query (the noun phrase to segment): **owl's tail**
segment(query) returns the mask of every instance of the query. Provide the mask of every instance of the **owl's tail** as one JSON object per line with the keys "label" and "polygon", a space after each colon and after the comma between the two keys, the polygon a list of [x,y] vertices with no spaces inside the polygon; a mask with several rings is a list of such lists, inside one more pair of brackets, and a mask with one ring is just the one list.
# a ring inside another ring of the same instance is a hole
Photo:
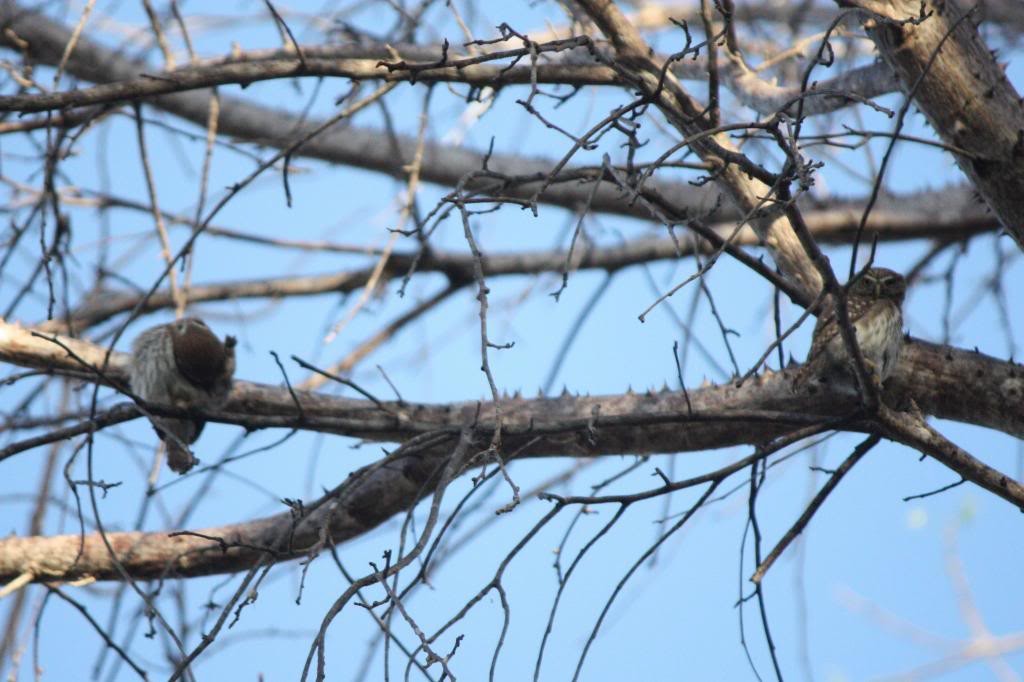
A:
{"label": "owl's tail", "polygon": [[196,465],[199,461],[187,447],[176,442],[170,438],[165,438],[165,442],[167,453],[167,463],[169,468],[173,471],[179,474],[184,474]]}
{"label": "owl's tail", "polygon": [[196,465],[199,461],[189,449],[188,444],[194,442],[198,436],[201,429],[197,424],[190,420],[185,420],[153,417],[152,421],[158,435],[166,446],[167,462],[170,469],[179,474],[184,474]]}

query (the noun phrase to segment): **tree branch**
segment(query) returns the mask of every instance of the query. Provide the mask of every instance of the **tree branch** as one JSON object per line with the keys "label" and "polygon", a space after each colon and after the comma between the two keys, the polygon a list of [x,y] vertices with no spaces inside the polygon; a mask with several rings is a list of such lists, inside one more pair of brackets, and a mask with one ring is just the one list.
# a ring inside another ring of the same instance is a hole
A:
{"label": "tree branch", "polygon": [[[881,55],[897,74],[904,92],[914,88],[914,100],[943,142],[967,150],[968,154],[954,154],[957,163],[1023,250],[1024,248],[1024,178],[1024,113],[1020,105],[1021,98],[978,33],[976,23],[981,17],[964,17],[967,10],[957,1],[888,0],[884,4],[868,0],[837,0],[839,4],[860,7],[870,13],[865,24]],[[924,15],[921,21],[906,21]]]}
{"label": "tree branch", "polygon": [[[998,222],[966,192],[955,189],[891,197],[882,202],[883,208],[871,212],[863,236],[883,242],[896,240],[929,238],[944,241],[957,241],[998,228]],[[353,292],[365,286],[375,270],[370,266],[326,275],[311,275],[216,283],[190,287],[189,298],[191,303],[252,298],[279,298]],[[715,252],[704,242],[680,241],[670,238],[647,237],[612,246],[593,246],[576,251],[570,263],[571,269],[614,271],[645,263]],[[78,334],[117,315],[134,310],[142,294],[109,292],[93,300],[87,300],[68,315],[61,315],[38,325],[40,331],[69,333],[69,325]],[[418,257],[412,253],[392,253],[380,277],[382,281],[404,277],[415,264],[416,272],[440,272],[456,283],[472,280],[473,256],[464,253],[431,251]],[[813,208],[811,203],[803,214],[817,243],[849,243],[856,236],[861,214],[858,202],[850,201]],[[566,253],[542,250],[483,255],[482,264],[485,276],[541,274],[559,272],[566,264]],[[140,311],[149,312],[175,306],[170,290],[158,290],[147,298]],[[758,246],[761,240],[750,228],[743,228],[730,242],[736,246]],[[724,239],[736,229],[733,225],[721,225],[715,231]],[[329,245],[319,242],[308,245],[311,250],[330,250]],[[287,246],[268,239],[269,246]]]}
{"label": "tree branch", "polygon": [[[203,414],[207,419],[258,428],[273,427],[309,428],[381,442],[406,442],[401,459],[385,458],[380,466],[345,482],[345,504],[327,504],[328,497],[311,506],[323,510],[297,522],[292,513],[168,538],[164,533],[115,533],[108,537],[122,564],[137,577],[202,574],[238,570],[274,551],[274,561],[298,556],[321,536],[324,523],[336,543],[366,532],[426,494],[423,483],[444,461],[450,443],[468,422],[483,440],[494,427],[486,406],[477,402],[443,405],[376,403],[298,391],[238,381],[224,411]],[[503,400],[503,439],[506,450],[520,457],[536,457],[696,451],[742,444],[764,444],[806,425],[828,423],[847,430],[876,431],[930,454],[962,476],[1024,508],[1024,488],[946,441],[922,423],[911,423],[899,413],[888,413],[880,425],[848,417],[857,411],[857,393],[851,387],[820,385],[797,392],[792,389],[792,370],[757,377],[738,388],[729,384],[682,392]],[[893,398],[913,401],[929,414],[998,429],[1024,437],[1024,412],[1006,407],[1023,404],[1024,368],[966,351],[914,341],[905,347],[899,367],[890,381]],[[78,535],[49,538],[11,538],[0,542],[0,580],[10,580],[29,571],[35,580],[92,576],[101,579],[117,577],[108,552],[96,536],[87,536],[83,556],[73,565],[79,544]],[[0,359],[21,365],[56,369],[81,369],[80,362],[56,344],[13,325],[0,323]],[[106,350],[80,340],[57,338],[86,363],[101,363]],[[107,371],[110,381],[124,379],[125,356],[114,353]],[[296,539],[285,552],[269,541],[287,529]]]}
{"label": "tree branch", "polygon": [[[691,146],[704,161],[709,162],[717,169],[714,180],[772,252],[774,259],[787,278],[795,284],[807,298],[813,298],[822,287],[820,276],[808,257],[788,220],[771,209],[772,191],[768,185],[753,176],[751,164],[740,165],[746,158],[741,155],[726,134],[720,133],[695,141]],[[653,51],[612,0],[576,0],[613,44],[618,58],[615,63],[622,76],[653,100],[672,125],[687,137],[697,135],[711,128],[702,106],[687,93],[673,76],[651,57]]]}

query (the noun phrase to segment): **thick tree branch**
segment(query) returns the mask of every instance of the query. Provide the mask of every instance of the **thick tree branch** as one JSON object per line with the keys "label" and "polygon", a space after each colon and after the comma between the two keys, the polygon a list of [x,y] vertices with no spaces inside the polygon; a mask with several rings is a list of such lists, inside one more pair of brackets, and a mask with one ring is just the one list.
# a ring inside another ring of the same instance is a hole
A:
{"label": "thick tree branch", "polygon": [[[437,406],[389,403],[383,410],[369,402],[298,392],[305,416],[305,424],[286,389],[239,382],[224,413],[210,413],[209,418],[254,425],[308,426],[319,420],[334,422],[339,432],[372,440],[412,442],[390,458],[362,470],[321,500],[306,507],[313,512],[299,519],[293,511],[264,519],[170,536],[163,532],[107,534],[121,562],[134,577],[147,578],[198,575],[241,570],[266,557],[279,562],[319,548],[325,533],[333,544],[362,534],[422,498],[466,421],[491,413],[477,403]],[[690,391],[688,397],[676,392],[530,400],[510,398],[503,403],[503,434],[506,450],[523,457],[687,451],[743,444],[763,444],[807,424],[826,422],[857,408],[856,392],[823,387],[794,393],[790,371],[759,377],[740,388],[729,385]],[[915,341],[907,346],[892,385],[893,394],[912,398],[923,410],[945,418],[965,420],[1024,437],[1024,367],[965,351]],[[0,541],[0,583],[29,574],[33,580],[116,579],[118,575],[99,536],[86,535],[79,560],[80,536],[9,538]],[[884,410],[879,432],[931,455],[961,475],[1017,505],[1024,506],[1024,487],[951,444],[915,417]],[[0,326],[0,359],[68,367],[78,365],[60,347],[9,324]],[[103,349],[67,339],[81,359],[92,362],[103,358]],[[116,354],[111,365],[111,378],[122,376],[124,357]],[[473,426],[482,443],[492,425],[482,419]],[[845,428],[874,430],[870,422],[846,421]]]}
{"label": "thick tree branch", "polygon": [[[712,163],[720,171],[715,174],[715,181],[770,249],[781,270],[810,299],[822,288],[821,277],[808,257],[788,220],[773,210],[770,186],[752,176],[752,165],[740,166],[744,159],[725,133],[719,133],[696,139],[691,146],[704,161]],[[577,0],[579,4],[612,43],[617,55],[616,68],[659,107],[671,124],[688,138],[705,133],[712,128],[703,107],[687,93],[673,76],[650,56],[654,53],[612,0]]]}
{"label": "thick tree branch", "polygon": [[[503,439],[506,450],[522,457],[573,456],[691,451],[768,442],[798,427],[853,415],[859,405],[856,392],[840,385],[793,390],[791,370],[762,376],[739,387],[731,385],[713,386],[685,393],[666,392],[612,396],[523,399],[516,397],[503,399]],[[301,413],[287,389],[239,381],[223,411],[206,413],[207,419],[254,428],[291,427],[334,433],[380,442],[405,442],[439,433],[454,434],[472,419],[481,438],[493,428],[486,405],[476,402],[441,405],[369,402],[298,391]],[[1017,436],[1024,436],[1024,370],[1021,366],[967,351],[915,341],[906,344],[900,365],[888,384],[895,400],[916,404],[926,414],[993,428]],[[24,366],[81,372],[81,361],[97,365],[105,358],[105,350],[86,342],[57,337],[77,358],[56,343],[17,326],[0,323],[0,360]],[[937,449],[938,459],[969,479],[1020,505],[1024,503],[1004,477],[976,460],[966,461]],[[884,435],[921,449],[937,444],[915,432],[886,427]],[[124,380],[126,356],[114,353],[105,375],[111,381]],[[874,430],[863,418],[844,427],[855,430]]]}
{"label": "thick tree branch", "polygon": [[[249,568],[261,561],[273,563],[321,550],[326,536],[332,545],[370,530],[431,492],[438,473],[458,439],[458,434],[425,440],[434,450],[406,446],[386,459],[355,472],[343,484],[314,504],[256,521],[171,534],[134,532],[106,533],[117,559],[132,577],[140,579],[187,576],[231,572]],[[19,575],[31,574],[36,581],[67,580],[88,577],[99,580],[120,579],[106,546],[99,534],[57,536],[45,538],[7,538],[0,541],[0,583],[10,580],[10,570]]]}
{"label": "thick tree branch", "polygon": [[1024,178],[1024,112],[1019,95],[978,33],[976,23],[981,17],[965,16],[970,9],[955,0],[928,1],[923,4],[924,20],[907,22],[923,13],[921,0],[837,0],[839,4],[859,7],[872,13],[865,23],[882,56],[897,74],[904,92],[913,91],[914,100],[943,141],[967,152],[954,155],[958,164],[1020,246],[1024,248]]}
{"label": "thick tree branch", "polygon": [[[747,413],[751,422],[740,430],[729,424],[704,424],[681,431],[674,424],[691,421],[683,393],[674,391],[610,396],[523,399],[511,396],[503,403],[508,432],[524,439],[542,435],[546,440],[533,444],[526,452],[535,455],[645,453],[697,450],[768,441],[791,428],[786,423],[774,424],[759,417],[791,414],[796,424],[814,417],[829,418],[847,414],[857,401],[847,388],[813,385],[795,392],[787,378],[793,370],[778,373],[769,373],[739,387],[729,384],[688,391],[693,410],[705,415]],[[897,370],[886,386],[902,399],[912,399],[924,414],[994,429],[1024,438],[1024,366],[979,353],[907,338]],[[477,401],[437,405],[385,402],[377,403],[297,390],[306,417],[323,419],[320,429],[375,441],[401,442],[430,431],[458,429],[467,414],[487,414],[486,405]],[[0,321],[0,361],[24,367],[82,373],[82,363],[50,338],[54,338],[88,364],[99,368],[107,353],[103,347],[70,337],[33,334],[31,330]],[[205,413],[213,420],[256,427],[303,427],[292,396],[285,388],[239,381],[223,411]],[[128,356],[114,351],[105,372],[111,381],[125,381]],[[589,443],[578,430],[589,425],[604,424],[599,442]],[[651,427],[641,432],[630,427],[644,423]],[[525,442],[509,443],[505,444],[511,451]],[[488,428],[485,416],[478,420],[481,429]]]}

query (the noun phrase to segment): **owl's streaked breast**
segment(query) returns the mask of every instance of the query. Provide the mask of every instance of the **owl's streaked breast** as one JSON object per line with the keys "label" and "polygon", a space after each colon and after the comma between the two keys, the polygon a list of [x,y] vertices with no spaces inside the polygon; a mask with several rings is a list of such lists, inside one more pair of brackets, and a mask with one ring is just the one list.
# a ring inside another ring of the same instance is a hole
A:
{"label": "owl's streaked breast", "polygon": [[[890,376],[897,362],[900,349],[902,345],[902,315],[899,307],[895,302],[883,299],[872,302],[867,311],[853,322],[858,345],[864,358],[877,368],[882,382]],[[833,362],[839,363],[847,357],[846,349],[841,335],[837,334],[830,339],[828,346],[828,353]]]}

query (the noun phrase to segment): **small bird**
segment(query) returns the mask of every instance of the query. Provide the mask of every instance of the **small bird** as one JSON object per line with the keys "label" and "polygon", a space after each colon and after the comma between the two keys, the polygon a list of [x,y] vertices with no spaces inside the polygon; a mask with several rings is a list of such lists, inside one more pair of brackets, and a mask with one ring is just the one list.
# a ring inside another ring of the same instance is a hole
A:
{"label": "small bird", "polygon": [[[899,274],[886,268],[870,268],[850,287],[847,297],[848,317],[855,331],[857,342],[870,373],[879,386],[891,375],[897,363],[903,340],[901,307],[906,293],[906,280]],[[850,359],[841,335],[833,303],[818,318],[813,332],[811,349],[797,379],[797,384],[814,374],[820,376],[835,370],[850,372]]]}
{"label": "small bird", "polygon": [[[153,327],[140,334],[133,343],[129,372],[131,390],[146,402],[182,408],[215,408],[224,404],[230,391],[235,367],[235,338],[228,335],[222,343],[202,320],[197,318],[184,318],[174,322]],[[188,447],[198,438],[205,424],[203,419],[150,417],[154,427],[167,449],[167,463],[171,470],[183,475],[198,462]]]}

